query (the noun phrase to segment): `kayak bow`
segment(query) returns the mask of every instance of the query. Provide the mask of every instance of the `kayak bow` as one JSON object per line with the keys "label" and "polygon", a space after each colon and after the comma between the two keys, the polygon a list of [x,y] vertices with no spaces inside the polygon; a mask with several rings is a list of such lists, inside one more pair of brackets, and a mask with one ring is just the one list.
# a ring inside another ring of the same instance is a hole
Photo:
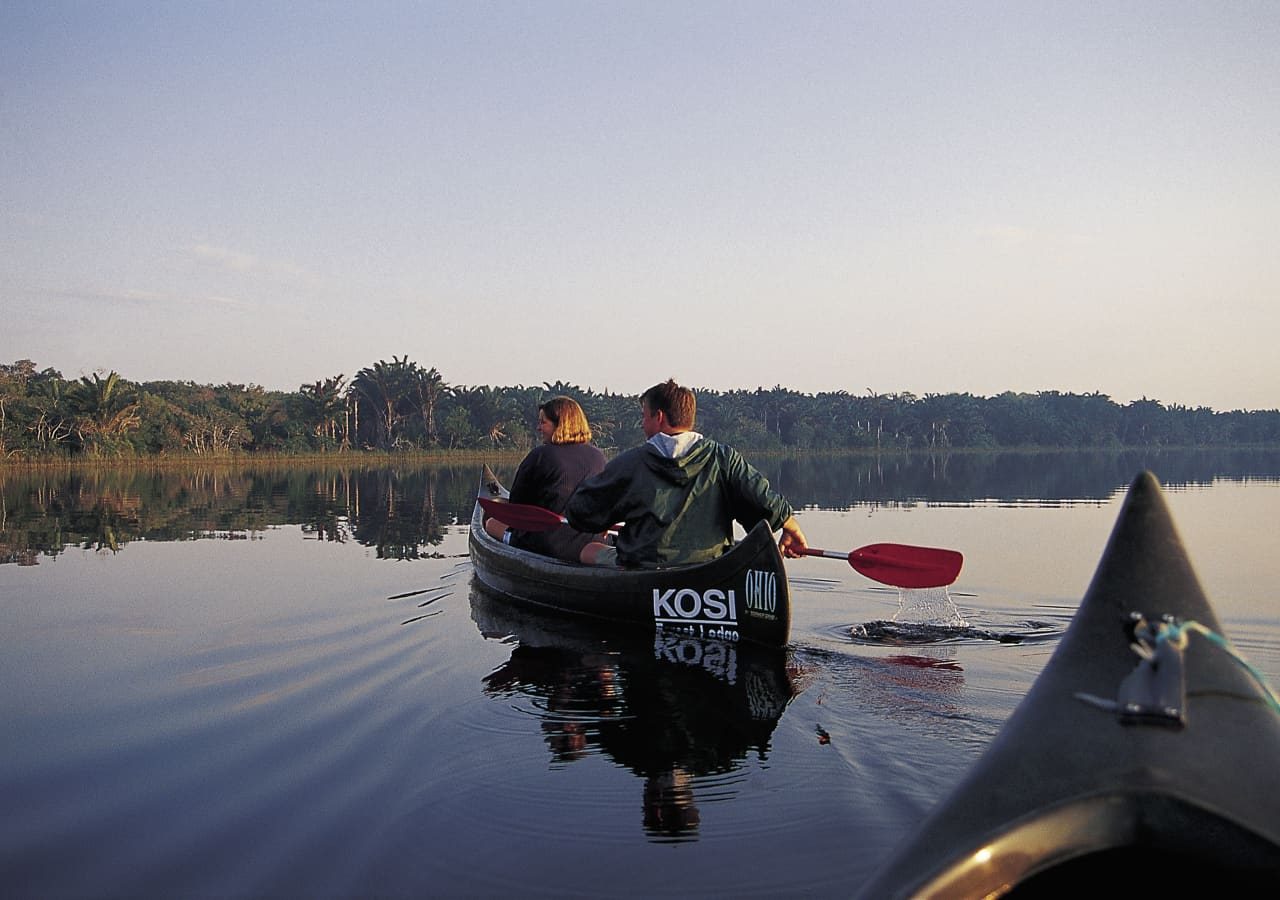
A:
{"label": "kayak bow", "polygon": [[863,897],[996,897],[1012,890],[1051,890],[1057,895],[1124,887],[1185,892],[1202,887],[1219,896],[1257,884],[1273,889],[1280,862],[1280,723],[1273,696],[1227,644],[1180,541],[1154,475],[1145,472],[1134,481],[1089,588],[1062,641],[1029,692],[969,774],[862,891]]}

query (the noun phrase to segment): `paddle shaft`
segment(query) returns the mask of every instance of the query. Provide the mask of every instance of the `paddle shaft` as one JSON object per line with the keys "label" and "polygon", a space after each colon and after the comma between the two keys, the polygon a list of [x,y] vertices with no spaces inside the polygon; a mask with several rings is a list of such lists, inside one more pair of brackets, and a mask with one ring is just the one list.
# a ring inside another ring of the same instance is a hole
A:
{"label": "paddle shaft", "polygon": [[484,510],[492,517],[502,522],[510,528],[523,531],[536,532],[552,531],[569,524],[565,517],[543,507],[528,504],[512,503],[504,500],[479,496],[478,501]]}
{"label": "paddle shaft", "polygon": [[478,502],[487,513],[510,527],[525,531],[552,531],[568,523],[566,518],[548,509],[530,504],[511,503],[505,500],[483,497],[479,497]]}
{"label": "paddle shaft", "polygon": [[846,552],[814,548],[807,548],[802,552],[808,556],[819,556],[834,559],[848,560],[849,554]]}

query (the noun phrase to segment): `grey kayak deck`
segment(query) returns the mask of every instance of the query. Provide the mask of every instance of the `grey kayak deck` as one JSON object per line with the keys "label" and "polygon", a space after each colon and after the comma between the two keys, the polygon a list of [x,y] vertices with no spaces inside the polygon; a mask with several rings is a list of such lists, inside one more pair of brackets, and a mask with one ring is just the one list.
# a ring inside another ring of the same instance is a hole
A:
{"label": "grey kayak deck", "polygon": [[1198,581],[1154,476],[1145,472],[1133,482],[1091,584],[1062,641],[1029,692],[972,770],[862,890],[861,897],[977,897],[1129,887],[1211,887],[1215,892],[1270,882],[1280,871],[1280,721],[1263,688],[1238,658],[1203,634],[1187,631],[1184,649],[1169,641],[1151,641],[1156,656],[1145,664],[1130,646],[1136,625],[1140,637],[1168,616],[1178,623],[1193,621],[1220,636],[1222,629]]}

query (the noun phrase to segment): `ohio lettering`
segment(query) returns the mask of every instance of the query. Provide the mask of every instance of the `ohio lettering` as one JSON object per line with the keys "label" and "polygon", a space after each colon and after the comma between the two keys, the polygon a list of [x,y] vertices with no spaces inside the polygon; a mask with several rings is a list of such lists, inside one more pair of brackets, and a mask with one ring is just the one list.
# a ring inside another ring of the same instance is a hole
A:
{"label": "ohio lettering", "polygon": [[745,606],[748,614],[760,618],[775,618],[777,610],[777,585],[775,573],[769,571],[751,570],[747,573],[745,585]]}

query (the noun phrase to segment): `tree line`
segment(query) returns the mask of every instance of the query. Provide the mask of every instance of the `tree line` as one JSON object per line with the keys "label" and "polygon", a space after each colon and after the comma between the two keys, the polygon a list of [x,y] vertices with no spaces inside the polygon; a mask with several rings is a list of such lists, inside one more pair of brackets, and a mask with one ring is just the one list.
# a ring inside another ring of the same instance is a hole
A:
{"label": "tree line", "polygon": [[[286,392],[241,384],[203,385],[188,381],[131,382],[114,371],[71,379],[26,359],[0,365],[0,459],[93,458],[356,451],[524,450],[533,445],[537,404],[561,393],[577,399],[587,413],[598,444],[608,450],[641,442],[637,397],[560,382],[510,387],[452,385],[435,369],[395,355],[358,371],[351,379],[339,373]],[[840,390],[807,394],[778,387],[723,391],[698,387],[698,430],[747,450],[876,451],[1039,448],[1191,447],[1280,444],[1280,410],[1222,412],[1143,399],[1121,405],[1102,393],[1008,392],[987,398],[970,394],[852,393]]]}

